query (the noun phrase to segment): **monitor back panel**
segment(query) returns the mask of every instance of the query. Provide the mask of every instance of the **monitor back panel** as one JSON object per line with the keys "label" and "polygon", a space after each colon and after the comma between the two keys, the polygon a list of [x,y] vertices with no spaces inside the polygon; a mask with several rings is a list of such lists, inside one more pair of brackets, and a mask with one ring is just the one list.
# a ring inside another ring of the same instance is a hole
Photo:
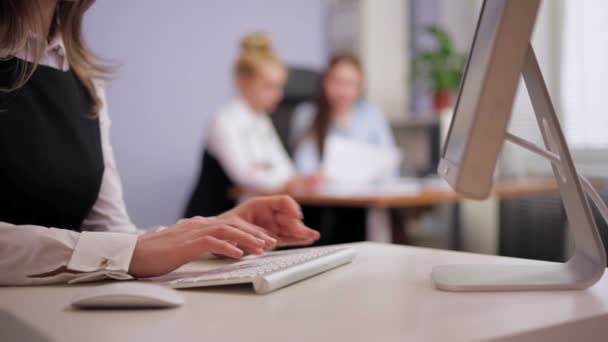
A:
{"label": "monitor back panel", "polygon": [[495,166],[503,143],[521,73],[527,53],[539,6],[541,0],[486,0],[483,5],[457,100],[454,115],[439,165],[438,171],[451,185],[456,191],[470,198],[481,199],[486,198],[490,193]]}

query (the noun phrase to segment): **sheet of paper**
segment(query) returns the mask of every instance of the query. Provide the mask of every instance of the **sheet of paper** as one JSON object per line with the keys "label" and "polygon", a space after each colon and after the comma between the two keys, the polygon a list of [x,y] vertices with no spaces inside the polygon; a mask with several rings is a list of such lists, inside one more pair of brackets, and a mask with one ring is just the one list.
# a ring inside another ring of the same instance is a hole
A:
{"label": "sheet of paper", "polygon": [[378,146],[342,137],[330,136],[326,142],[326,148],[323,162],[323,166],[326,179],[332,183],[358,185],[376,183],[389,178],[394,178],[398,169],[401,158],[400,151],[395,148]]}
{"label": "sheet of paper", "polygon": [[339,197],[351,197],[355,196],[368,197],[383,197],[397,195],[415,195],[422,191],[423,187],[419,179],[411,178],[395,178],[378,183],[364,184],[352,184],[331,182],[327,181],[320,186],[319,193],[325,195]]}

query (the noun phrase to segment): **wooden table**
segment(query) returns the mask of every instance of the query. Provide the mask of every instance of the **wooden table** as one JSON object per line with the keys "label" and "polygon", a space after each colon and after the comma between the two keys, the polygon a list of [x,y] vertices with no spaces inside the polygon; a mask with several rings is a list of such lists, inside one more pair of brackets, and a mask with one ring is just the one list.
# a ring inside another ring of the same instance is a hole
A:
{"label": "wooden table", "polygon": [[[448,263],[537,264],[545,262],[366,242],[352,245],[358,253],[352,264],[346,265],[265,295],[256,295],[250,286],[236,286],[188,289],[180,291],[185,297],[185,304],[180,308],[163,310],[75,310],[68,305],[72,299],[89,291],[96,284],[22,287],[5,287],[0,290],[0,341],[44,341],[81,342],[131,341],[135,342],[200,341],[303,341],[376,341],[380,342],[427,341],[536,341],[583,341],[587,342],[606,341],[608,334],[608,274],[595,285],[584,291],[506,292],[455,293],[436,290],[430,278],[431,267]],[[227,260],[199,260],[183,266],[179,271],[201,271],[231,262]]]}
{"label": "wooden table", "polygon": [[[395,210],[391,210],[392,242],[399,244],[408,244],[408,239],[404,229],[410,219],[417,216],[426,209],[432,206],[449,203],[457,204],[466,198],[451,190],[447,184],[443,186],[423,185],[421,192],[397,194],[349,195],[333,195],[325,193],[284,193],[294,198],[301,205],[341,207],[359,207],[376,208],[405,209],[400,212]],[[490,197],[501,199],[531,196],[558,193],[559,189],[557,184],[553,178],[544,178],[536,177],[530,178],[503,180],[497,181]],[[458,213],[458,206],[456,205],[453,212],[456,216],[451,238],[452,249],[460,250],[460,231]],[[229,193],[232,198],[238,198],[242,196],[268,195],[272,193],[262,193],[240,188],[233,188]],[[599,180],[592,180],[593,186],[600,187],[604,184]]]}
{"label": "wooden table", "polygon": [[[430,186],[417,193],[373,195],[350,195],[346,196],[316,193],[312,192],[306,193],[284,193],[294,198],[298,203],[302,204],[324,206],[367,207],[389,208],[434,205],[461,201],[466,198],[446,187],[434,188]],[[527,178],[499,181],[495,185],[490,197],[501,198],[512,198],[555,193],[559,190],[555,181],[551,178]],[[230,192],[231,198],[237,198],[241,196],[274,195],[278,193],[263,193],[240,188],[233,188]],[[594,179],[593,184],[598,187],[604,184],[600,181]]]}

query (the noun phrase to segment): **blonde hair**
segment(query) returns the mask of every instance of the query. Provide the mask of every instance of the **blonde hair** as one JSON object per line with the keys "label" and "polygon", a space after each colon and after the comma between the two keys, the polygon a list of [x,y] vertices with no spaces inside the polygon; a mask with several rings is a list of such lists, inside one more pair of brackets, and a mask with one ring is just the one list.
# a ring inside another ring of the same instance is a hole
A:
{"label": "blonde hair", "polygon": [[[5,88],[0,87],[0,91],[13,91],[24,85],[31,77],[35,71],[42,57],[46,45],[47,35],[38,0],[0,0],[0,57],[11,58],[21,51],[25,51],[33,59],[32,63],[19,62],[19,70],[18,75],[14,83]],[[110,72],[110,68],[98,63],[98,58],[89,50],[84,41],[82,29],[82,23],[84,14],[95,0],[81,0],[77,1],[61,1],[57,3],[54,21],[51,31],[58,30],[63,39],[70,67],[86,89],[93,102],[92,113],[98,113],[102,106],[102,102],[96,91],[93,81],[97,79],[105,79]]]}
{"label": "blonde hair", "polygon": [[280,58],[275,54],[272,48],[272,44],[270,38],[264,33],[257,32],[245,35],[241,40],[241,52],[235,66],[235,72],[237,76],[257,76],[261,67],[264,63],[275,63],[283,67],[284,65]]}

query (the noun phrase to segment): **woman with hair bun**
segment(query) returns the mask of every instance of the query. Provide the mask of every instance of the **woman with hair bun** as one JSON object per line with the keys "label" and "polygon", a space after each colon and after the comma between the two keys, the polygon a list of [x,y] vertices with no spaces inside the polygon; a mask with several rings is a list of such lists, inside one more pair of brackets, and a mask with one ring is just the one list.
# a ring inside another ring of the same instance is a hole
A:
{"label": "woman with hair bun", "polygon": [[234,201],[227,196],[227,189],[236,186],[265,193],[291,192],[297,189],[307,189],[315,187],[318,177],[314,175],[305,177],[298,177],[290,159],[268,115],[272,112],[282,99],[284,86],[287,78],[287,68],[273,50],[270,39],[264,33],[249,33],[242,38],[240,46],[240,55],[235,63],[234,74],[238,95],[215,114],[208,129],[207,141],[200,178],[187,207],[185,215],[214,215],[233,205]]}

